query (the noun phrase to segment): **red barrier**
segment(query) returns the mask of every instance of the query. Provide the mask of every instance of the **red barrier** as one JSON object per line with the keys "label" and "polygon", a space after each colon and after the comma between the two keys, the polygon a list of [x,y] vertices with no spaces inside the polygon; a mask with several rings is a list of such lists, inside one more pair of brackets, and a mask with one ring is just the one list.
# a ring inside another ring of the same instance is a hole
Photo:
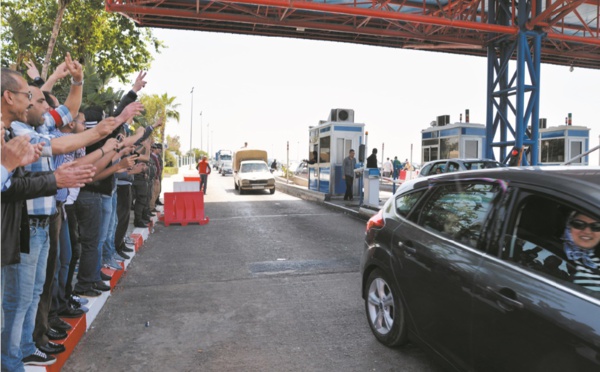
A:
{"label": "red barrier", "polygon": [[406,176],[407,172],[406,170],[401,170],[400,172],[399,179],[402,180],[406,180]]}
{"label": "red barrier", "polygon": [[198,176],[184,176],[184,182],[200,182],[200,177]]}
{"label": "red barrier", "polygon": [[208,223],[209,219],[205,217],[204,208],[204,194],[201,192],[176,192],[172,193],[164,193],[164,214],[163,221],[166,227],[173,223],[177,223],[185,226],[189,223],[197,223],[203,225]]}

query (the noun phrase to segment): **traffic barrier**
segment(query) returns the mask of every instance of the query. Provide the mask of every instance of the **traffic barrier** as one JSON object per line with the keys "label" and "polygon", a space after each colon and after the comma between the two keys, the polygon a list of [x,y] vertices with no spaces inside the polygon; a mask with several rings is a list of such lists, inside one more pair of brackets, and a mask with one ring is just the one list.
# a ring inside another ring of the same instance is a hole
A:
{"label": "traffic barrier", "polygon": [[184,182],[198,182],[199,184],[200,178],[199,176],[198,176],[184,176]]}
{"label": "traffic barrier", "polygon": [[200,191],[200,186],[199,181],[197,182],[173,182],[173,192],[196,192]]}
{"label": "traffic barrier", "polygon": [[209,219],[205,217],[204,208],[204,194],[201,192],[175,192],[171,193],[164,193],[164,214],[163,221],[166,227],[173,223],[177,223],[185,226],[189,223],[197,223],[203,225],[208,223]]}

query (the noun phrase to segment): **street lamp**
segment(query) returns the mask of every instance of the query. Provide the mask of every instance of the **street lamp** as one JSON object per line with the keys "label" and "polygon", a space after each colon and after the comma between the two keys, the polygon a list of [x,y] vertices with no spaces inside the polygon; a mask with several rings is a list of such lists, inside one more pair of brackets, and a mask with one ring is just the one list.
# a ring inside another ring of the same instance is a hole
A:
{"label": "street lamp", "polygon": [[210,129],[210,123],[207,123],[207,147],[208,157],[210,160],[210,132],[209,127]]}
{"label": "street lamp", "polygon": [[[192,137],[193,119],[193,95],[194,87],[192,87],[191,92],[191,111],[190,130],[190,156],[192,153]],[[191,162],[190,161],[190,170],[192,166]]]}
{"label": "street lamp", "polygon": [[202,110],[200,113],[201,125],[200,130],[201,128],[201,135],[200,150],[204,149],[203,148],[203,123],[202,118],[203,120],[202,114]]}

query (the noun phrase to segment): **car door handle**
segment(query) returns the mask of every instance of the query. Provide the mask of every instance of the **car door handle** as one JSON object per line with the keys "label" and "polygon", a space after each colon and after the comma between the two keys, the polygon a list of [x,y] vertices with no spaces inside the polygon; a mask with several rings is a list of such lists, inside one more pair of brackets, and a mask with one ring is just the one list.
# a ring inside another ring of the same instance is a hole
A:
{"label": "car door handle", "polygon": [[516,300],[516,293],[512,290],[508,288],[504,288],[497,290],[487,285],[486,289],[496,300],[499,306],[503,309],[507,311],[512,311],[516,309],[522,310],[524,306],[522,302]]}
{"label": "car door handle", "polygon": [[403,249],[406,256],[411,256],[415,255],[417,251],[416,248],[414,248],[410,242],[406,243],[399,241],[397,244],[399,248]]}

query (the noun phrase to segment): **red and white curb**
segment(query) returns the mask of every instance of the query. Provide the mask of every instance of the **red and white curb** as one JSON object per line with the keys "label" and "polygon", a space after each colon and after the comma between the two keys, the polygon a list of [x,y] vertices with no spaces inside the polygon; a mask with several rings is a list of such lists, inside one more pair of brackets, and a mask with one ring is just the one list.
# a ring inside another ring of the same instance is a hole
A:
{"label": "red and white curb", "polygon": [[90,310],[80,318],[61,318],[73,327],[68,333],[67,338],[53,342],[65,345],[66,350],[61,353],[53,355],[57,359],[55,363],[49,366],[25,366],[25,372],[56,372],[60,371],[72,353],[75,347],[90,327],[98,315],[117,284],[126,271],[128,267],[135,255],[142,247],[144,243],[149,237],[154,230],[154,226],[162,212],[161,210],[156,216],[152,217],[151,222],[147,228],[136,228],[131,232],[130,237],[134,242],[133,252],[127,254],[131,257],[120,264],[124,270],[116,270],[105,268],[101,268],[104,273],[112,276],[111,281],[104,281],[111,286],[111,291],[102,292],[101,296],[95,297],[85,297],[89,301],[85,306]]}

